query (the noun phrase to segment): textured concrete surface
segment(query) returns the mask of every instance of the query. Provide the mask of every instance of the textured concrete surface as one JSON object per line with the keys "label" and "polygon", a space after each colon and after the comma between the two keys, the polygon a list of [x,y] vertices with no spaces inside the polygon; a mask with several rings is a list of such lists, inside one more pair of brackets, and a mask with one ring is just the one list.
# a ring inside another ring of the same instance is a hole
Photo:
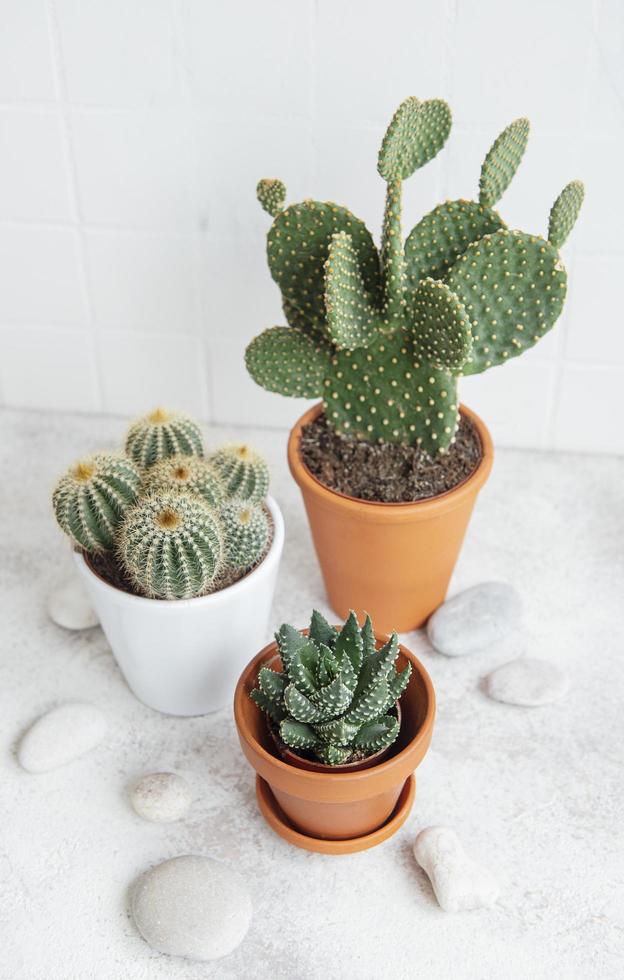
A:
{"label": "textured concrete surface", "polygon": [[[82,634],[65,632],[47,619],[44,605],[49,588],[71,569],[68,551],[52,520],[48,499],[55,476],[76,454],[118,442],[125,425],[114,419],[5,412],[1,417],[3,546],[0,559],[1,626],[0,923],[2,980],[233,980],[379,980],[417,977],[469,980],[619,978],[624,974],[623,748],[624,459],[499,451],[490,482],[481,495],[451,590],[486,580],[505,579],[519,588],[525,603],[527,632],[483,653],[453,660],[434,653],[420,633],[405,638],[429,669],[438,693],[439,713],[432,748],[418,775],[418,795],[411,818],[395,838],[373,851],[337,859],[288,847],[265,826],[255,807],[253,776],[240,755],[230,712],[189,720],[164,717],[141,706],[126,689],[99,628]],[[212,964],[197,964],[156,954],[141,940],[128,915],[128,887],[145,868],[183,852],[207,855],[237,866],[251,888],[255,916],[245,941],[231,956]],[[267,454],[287,525],[287,543],[272,621],[303,624],[313,604],[328,612],[300,501],[285,466],[283,432],[214,429],[209,441],[244,435]],[[455,827],[471,856],[491,869],[501,882],[501,896],[494,908],[451,916],[441,911],[411,849],[415,834],[432,823]],[[50,706],[67,699],[91,700],[109,715],[111,733],[95,751],[56,772],[35,776],[18,769],[14,746],[22,731]],[[567,698],[545,708],[525,709],[495,703],[483,694],[483,677],[522,651],[552,660],[570,673]],[[132,812],[127,789],[144,771],[175,770],[190,781],[195,800],[187,819],[172,825],[149,825]]]}

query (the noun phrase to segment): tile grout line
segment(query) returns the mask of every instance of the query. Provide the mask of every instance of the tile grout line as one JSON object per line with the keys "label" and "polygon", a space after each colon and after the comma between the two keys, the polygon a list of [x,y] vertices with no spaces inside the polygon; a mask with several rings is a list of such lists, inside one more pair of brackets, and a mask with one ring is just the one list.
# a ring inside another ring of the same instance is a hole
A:
{"label": "tile grout line", "polygon": [[57,95],[57,110],[60,114],[63,151],[65,162],[69,201],[73,220],[73,227],[77,233],[79,244],[79,261],[82,289],[87,311],[87,323],[93,343],[92,353],[97,404],[102,411],[106,408],[100,358],[99,339],[95,315],[86,243],[86,235],[82,217],[78,189],[77,168],[74,150],[72,128],[67,96],[67,85],[63,65],[62,46],[58,14],[55,0],[46,0],[46,10],[48,18],[49,36],[55,88]]}

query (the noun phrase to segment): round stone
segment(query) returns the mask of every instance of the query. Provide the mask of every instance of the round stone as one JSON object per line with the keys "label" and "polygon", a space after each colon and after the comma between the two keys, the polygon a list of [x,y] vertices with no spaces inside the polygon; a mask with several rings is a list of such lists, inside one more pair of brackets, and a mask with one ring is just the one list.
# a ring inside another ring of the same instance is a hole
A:
{"label": "round stone", "polygon": [[522,706],[538,706],[550,703],[563,697],[567,690],[568,685],[567,676],[553,664],[541,659],[528,657],[513,660],[494,670],[486,679],[486,691],[491,698],[505,703]]}
{"label": "round stone", "polygon": [[94,627],[98,625],[98,618],[90,603],[85,589],[81,581],[75,578],[69,580],[57,588],[49,595],[47,603],[47,611],[53,622],[62,627],[69,630],[80,630]]}
{"label": "round stone", "polygon": [[427,625],[427,635],[432,646],[439,652],[448,656],[462,656],[486,648],[520,627],[522,616],[522,606],[519,594],[512,586],[501,582],[487,582],[472,587],[454,596],[439,607],[430,618]]}
{"label": "round stone", "polygon": [[40,773],[55,769],[81,756],[92,749],[100,742],[107,730],[106,718],[100,709],[88,703],[73,702],[60,705],[39,718],[23,736],[18,748],[17,757],[20,764],[24,769],[32,773]]}
{"label": "round stone", "polygon": [[185,816],[190,807],[192,799],[189,785],[183,777],[171,772],[158,772],[144,775],[137,782],[132,789],[130,799],[135,812],[146,820],[157,822],[170,822],[175,821]]}
{"label": "round stone", "polygon": [[202,856],[184,855],[165,861],[145,873],[137,882],[132,897],[132,914],[138,930],[149,945],[160,952],[202,961],[214,960],[229,954],[241,943],[250,925],[252,914],[251,898],[241,876],[219,862]]}
{"label": "round stone", "polygon": [[439,904],[445,912],[459,912],[489,907],[495,903],[499,894],[499,885],[493,874],[486,868],[474,860],[466,853],[460,840],[453,829],[442,826],[433,826],[420,831],[414,843],[413,850],[416,859],[428,876]]}

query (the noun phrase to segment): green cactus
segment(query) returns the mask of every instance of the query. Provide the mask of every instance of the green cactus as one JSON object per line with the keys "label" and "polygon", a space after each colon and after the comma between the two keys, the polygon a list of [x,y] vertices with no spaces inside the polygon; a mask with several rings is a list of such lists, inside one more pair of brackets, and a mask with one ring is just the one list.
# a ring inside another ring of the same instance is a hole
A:
{"label": "green cactus", "polygon": [[259,503],[264,500],[268,491],[269,483],[269,472],[266,462],[262,456],[245,444],[233,444],[220,447],[207,458],[220,477],[227,497],[234,498],[251,503]]}
{"label": "green cactus", "polygon": [[204,456],[204,451],[200,427],[193,419],[181,413],[168,411],[158,407],[149,414],[134,421],[127,432],[125,447],[126,453],[140,466],[146,469],[163,459],[176,455],[193,456]]}
{"label": "green cactus", "polygon": [[145,476],[143,483],[144,490],[148,493],[153,491],[176,490],[198,495],[211,507],[219,507],[225,499],[225,490],[220,477],[213,466],[204,458],[197,456],[188,456],[174,455],[161,460],[150,467]]}
{"label": "green cactus", "polygon": [[259,672],[258,687],[249,694],[260,709],[267,713],[284,743],[296,752],[330,765],[340,765],[363,758],[391,745],[399,735],[399,721],[393,709],[407,685],[411,672],[411,663],[398,674],[395,665],[398,653],[398,639],[396,633],[377,651],[370,617],[361,629],[353,611],[340,631],[335,629],[315,610],[307,637],[285,623],[275,635],[283,669],[281,673],[264,666]]}
{"label": "green cactus", "polygon": [[220,518],[223,530],[225,561],[229,569],[239,571],[248,569],[259,561],[266,549],[270,534],[270,528],[267,513],[262,505],[234,499],[221,507]]}
{"label": "green cactus", "polygon": [[215,581],[221,569],[223,552],[222,529],[217,516],[196,496],[176,491],[164,491],[148,495],[129,511],[118,532],[117,547],[120,561],[127,574],[146,597],[166,599],[188,599],[207,593]]}
{"label": "green cactus", "polygon": [[410,97],[396,111],[379,150],[378,171],[388,185],[380,254],[364,224],[338,204],[307,201],[279,211],[269,232],[267,250],[270,272],[280,289],[288,327],[272,327],[251,342],[246,351],[246,366],[256,382],[270,391],[307,398],[322,396],[328,421],[340,433],[357,439],[420,445],[428,454],[443,452],[453,443],[459,418],[456,377],[479,372],[517,356],[540,339],[554,324],[562,309],[566,288],[566,272],[556,250],[570,232],[582,203],[582,185],[577,181],[567,186],[551,210],[549,240],[509,230],[493,207],[510,183],[525,151],[529,128],[527,119],[516,119],[497,137],[482,165],[478,201],[458,200],[440,205],[422,219],[403,243],[401,228],[401,182],[438,153],[449,134],[451,119],[447,104],[439,100],[422,102]]}
{"label": "green cactus", "polygon": [[256,190],[258,200],[266,212],[274,217],[283,209],[286,196],[286,188],[282,180],[265,178],[259,181]]}
{"label": "green cactus", "polygon": [[138,469],[130,459],[119,454],[97,453],[83,458],[71,466],[58,482],[53,492],[53,506],[58,524],[74,543],[90,553],[106,552],[113,548],[117,531],[126,513],[136,502],[140,487],[141,479]]}

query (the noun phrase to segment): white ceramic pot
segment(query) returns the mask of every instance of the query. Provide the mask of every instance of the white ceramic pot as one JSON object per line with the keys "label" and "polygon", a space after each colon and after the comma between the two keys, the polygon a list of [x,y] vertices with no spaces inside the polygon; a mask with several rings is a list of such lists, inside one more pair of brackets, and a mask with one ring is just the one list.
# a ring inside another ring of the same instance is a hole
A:
{"label": "white ceramic pot", "polygon": [[214,711],[231,702],[239,675],[254,653],[266,643],[270,612],[284,540],[284,525],[281,511],[273,498],[267,497],[267,503],[274,523],[274,535],[270,550],[260,565],[238,582],[213,594],[187,600],[159,600],[135,596],[114,587],[93,572],[81,554],[75,553],[76,564],[85,581],[89,596],[117,662],[130,688],[139,700],[149,707],[167,714],[182,716],[200,715]]}

